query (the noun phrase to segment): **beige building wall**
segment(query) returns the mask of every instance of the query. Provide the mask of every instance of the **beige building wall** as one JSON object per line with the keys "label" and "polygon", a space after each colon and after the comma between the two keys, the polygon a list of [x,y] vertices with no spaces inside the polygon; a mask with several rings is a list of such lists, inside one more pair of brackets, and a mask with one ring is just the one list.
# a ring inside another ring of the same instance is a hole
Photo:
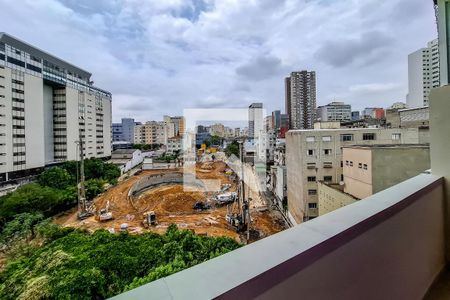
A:
{"label": "beige building wall", "polygon": [[369,149],[349,148],[343,147],[343,164],[344,186],[344,192],[352,195],[360,199],[365,198],[373,194],[372,179],[372,151]]}
{"label": "beige building wall", "polygon": [[343,148],[343,154],[344,166],[343,170],[344,174],[345,192],[360,199],[364,198],[393,186],[405,180],[415,176],[430,168],[430,152],[428,146],[420,145],[402,145],[390,147],[376,147],[353,146]]}
{"label": "beige building wall", "polygon": [[45,143],[44,120],[44,104],[42,100],[43,98],[43,88],[42,79],[28,74],[24,74],[25,83],[24,87],[25,93],[25,99],[24,103],[25,113],[25,137],[26,159],[26,168],[37,168],[45,165]]}
{"label": "beige building wall", "polygon": [[322,182],[318,182],[318,212],[319,216],[323,215],[330,212],[345,206],[353,203],[358,200],[350,195],[345,193],[341,190],[343,186],[337,185],[329,185]]}
{"label": "beige building wall", "polygon": [[0,126],[0,172],[3,173],[8,172],[13,170],[13,163],[12,159],[13,153],[12,125],[12,112],[11,89],[11,69],[0,66],[0,112],[1,116],[0,118],[2,126]]}
{"label": "beige building wall", "polygon": [[[390,129],[368,128],[342,128],[344,129],[316,130],[290,130],[286,135],[287,192],[289,213],[292,220],[298,223],[318,216],[317,211],[318,200],[317,191],[317,180],[331,179],[330,183],[338,183],[343,180],[343,171],[341,166],[342,158],[342,152],[341,148],[345,146],[359,144],[365,145],[380,144],[419,144],[419,129],[415,128],[402,128]],[[375,139],[371,140],[364,138],[368,134],[374,134]],[[308,155],[308,150],[313,150],[313,155]],[[344,136],[351,137],[351,139],[344,138]],[[311,181],[307,180],[309,176]]]}
{"label": "beige building wall", "polygon": [[387,149],[379,148],[373,149],[372,160],[373,193],[376,193],[399,183],[405,180],[413,177],[429,169],[430,169],[430,152],[429,147],[412,147],[407,149],[397,148]]}
{"label": "beige building wall", "polygon": [[326,121],[322,121],[320,122],[315,122],[314,125],[314,129],[338,129],[342,126],[340,126],[340,122]]}

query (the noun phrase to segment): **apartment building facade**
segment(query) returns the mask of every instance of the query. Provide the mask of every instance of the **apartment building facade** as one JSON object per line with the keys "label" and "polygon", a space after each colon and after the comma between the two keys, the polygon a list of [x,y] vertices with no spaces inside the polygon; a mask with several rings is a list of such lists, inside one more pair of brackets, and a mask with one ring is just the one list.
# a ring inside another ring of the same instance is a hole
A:
{"label": "apartment building facade", "polygon": [[111,93],[93,86],[90,73],[41,50],[5,33],[0,33],[0,181],[7,181],[38,173],[42,167],[53,163],[79,159],[77,143],[82,139],[85,157],[109,157],[111,153]]}
{"label": "apartment building facade", "polygon": [[432,89],[440,86],[440,69],[439,42],[437,38],[427,44],[427,47],[420,49],[412,53],[408,56],[408,92],[406,101],[409,108],[421,107],[429,105],[429,94]]}
{"label": "apartment building facade", "polygon": [[317,119],[323,122],[336,121],[343,122],[347,121],[351,121],[352,119],[351,105],[340,102],[332,102],[323,106],[319,106],[317,109]]}
{"label": "apartment building facade", "polygon": [[163,118],[164,123],[167,124],[173,124],[173,133],[169,131],[169,137],[179,136],[183,136],[185,132],[185,118],[182,116],[173,116],[175,117],[165,115]]}
{"label": "apartment building facade", "polygon": [[299,72],[292,72],[289,77],[285,78],[285,98],[286,112],[289,116],[290,129],[311,129],[315,120],[316,104],[316,75],[314,71],[301,71]]}
{"label": "apartment building facade", "polygon": [[292,221],[299,223],[318,216],[318,192],[317,181],[322,181],[328,183],[338,183],[343,181],[342,147],[349,145],[362,144],[370,145],[375,144],[420,144],[426,136],[416,128],[383,129],[373,128],[345,128],[339,129],[299,130],[291,130],[286,135],[287,190],[289,214]]}
{"label": "apartment building facade", "polygon": [[134,126],[134,144],[158,144],[167,145],[168,138],[173,137],[174,127],[174,123],[167,123],[163,121],[149,121],[144,124]]}

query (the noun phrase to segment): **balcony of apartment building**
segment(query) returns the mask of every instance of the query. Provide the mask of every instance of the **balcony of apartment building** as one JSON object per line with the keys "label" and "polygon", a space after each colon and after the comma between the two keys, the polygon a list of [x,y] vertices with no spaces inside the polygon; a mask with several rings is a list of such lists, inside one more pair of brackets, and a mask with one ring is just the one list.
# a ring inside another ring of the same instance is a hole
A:
{"label": "balcony of apartment building", "polygon": [[117,296],[116,299],[209,299],[213,298],[232,299],[401,299],[450,299],[450,273],[447,268],[450,257],[449,205],[450,201],[450,141],[448,137],[450,108],[450,85],[433,91],[431,102],[431,170],[364,199],[219,257]]}

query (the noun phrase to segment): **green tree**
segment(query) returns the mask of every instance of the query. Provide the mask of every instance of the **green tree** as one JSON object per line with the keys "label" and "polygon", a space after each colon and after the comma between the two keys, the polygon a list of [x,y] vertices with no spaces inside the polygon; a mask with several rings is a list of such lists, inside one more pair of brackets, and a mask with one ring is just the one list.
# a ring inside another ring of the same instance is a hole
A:
{"label": "green tree", "polygon": [[225,153],[227,156],[231,156],[233,154],[238,157],[240,156],[239,151],[239,145],[237,141],[233,141],[232,143],[228,144],[225,150]]}
{"label": "green tree", "polygon": [[[140,235],[112,234],[104,230],[98,230],[92,234],[75,230],[68,232],[63,230],[59,237],[49,240],[38,250],[10,261],[0,273],[0,299],[13,299],[34,297],[48,299],[102,299],[111,297],[126,290],[174,273],[240,247],[237,242],[228,238],[219,238],[198,236],[190,231],[179,230],[174,226],[170,226],[164,235],[145,233]],[[42,225],[38,224],[36,228]]]}
{"label": "green tree", "polygon": [[36,183],[31,183],[21,187],[14,192],[4,197],[0,203],[0,219],[4,221],[9,220],[17,214],[28,212],[40,212],[45,216],[50,216],[62,210],[70,207],[75,204],[72,198],[65,198],[63,191],[48,187],[44,187]]}
{"label": "green tree", "polygon": [[105,180],[99,179],[90,179],[85,182],[86,196],[87,200],[88,198],[89,200],[94,198],[98,195],[104,191],[104,187],[107,182]]}
{"label": "green tree", "polygon": [[59,167],[53,167],[49,169],[40,174],[38,178],[38,183],[43,186],[47,186],[53,188],[59,189],[63,189],[67,188],[71,183],[72,185],[72,180],[71,176],[67,170]]}

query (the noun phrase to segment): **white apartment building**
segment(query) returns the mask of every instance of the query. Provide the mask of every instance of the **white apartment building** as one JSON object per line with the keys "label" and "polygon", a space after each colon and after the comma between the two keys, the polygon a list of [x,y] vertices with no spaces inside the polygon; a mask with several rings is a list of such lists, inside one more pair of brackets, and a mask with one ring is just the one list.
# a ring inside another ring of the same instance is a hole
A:
{"label": "white apartment building", "polygon": [[265,162],[266,156],[266,149],[264,141],[265,141],[266,133],[265,129],[264,120],[265,111],[262,103],[252,103],[249,107],[248,113],[249,113],[248,121],[249,123],[249,129],[248,134],[249,138],[254,140],[256,154],[255,159]]}
{"label": "white apartment building", "polygon": [[318,216],[318,192],[317,182],[321,181],[329,183],[340,183],[343,179],[342,147],[352,145],[393,144],[414,144],[423,143],[423,139],[426,139],[423,132],[416,128],[379,129],[375,128],[350,128],[348,129],[291,130],[286,135],[287,192],[289,215],[292,221],[299,223]]}
{"label": "white apartment building", "polygon": [[437,39],[436,39],[428,43],[427,47],[418,50],[412,53],[408,57],[408,93],[406,101],[409,108],[421,107],[429,105],[429,94],[432,89],[440,86],[440,75],[439,52],[439,44]]}
{"label": "white apartment building", "polygon": [[292,72],[290,77],[285,78],[285,97],[286,113],[289,117],[289,129],[311,129],[315,120],[316,102],[316,76],[314,71],[309,72],[307,71],[302,71],[298,72]]}
{"label": "white apartment building", "polygon": [[111,153],[111,93],[100,89],[93,86],[90,73],[13,37],[5,33],[0,33],[0,181],[6,181],[37,173],[46,165],[69,160],[79,159],[77,143],[82,137],[85,157],[109,157]]}
{"label": "white apartment building", "polygon": [[317,109],[317,118],[322,122],[333,122],[337,121],[340,122],[351,121],[351,105],[340,102],[332,102],[323,106],[319,106]]}
{"label": "white apartment building", "polygon": [[183,148],[183,138],[179,136],[175,136],[175,137],[168,138],[167,145],[167,153],[172,154],[176,153],[177,152],[180,154]]}

